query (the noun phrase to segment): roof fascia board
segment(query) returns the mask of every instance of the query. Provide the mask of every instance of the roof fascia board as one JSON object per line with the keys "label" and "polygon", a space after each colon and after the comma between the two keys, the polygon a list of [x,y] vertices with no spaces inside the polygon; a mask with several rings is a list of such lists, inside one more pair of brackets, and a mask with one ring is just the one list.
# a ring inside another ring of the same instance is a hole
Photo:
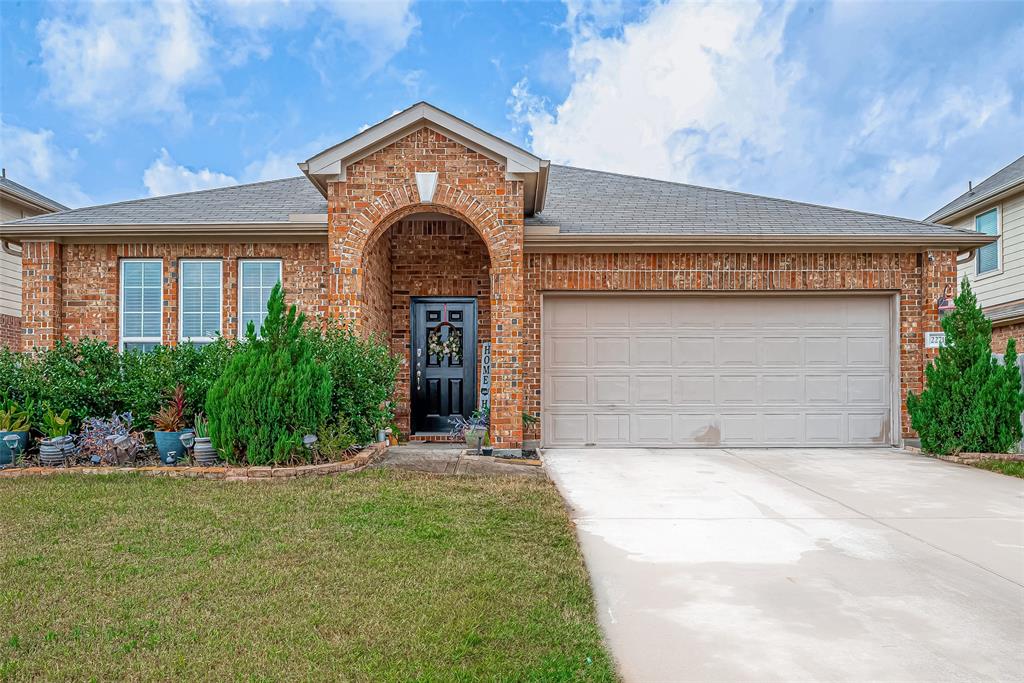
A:
{"label": "roof fascia board", "polygon": [[2,225],[3,240],[15,243],[30,241],[56,241],[66,243],[82,241],[96,242],[125,241],[138,241],[157,242],[167,239],[175,241],[208,241],[220,239],[234,241],[272,241],[295,242],[304,240],[313,241],[325,241],[328,234],[326,222],[319,221],[278,223],[162,224],[34,224],[30,226]]}
{"label": "roof fascia board", "polygon": [[346,167],[352,163],[381,149],[422,126],[426,126],[500,162],[506,164],[507,173],[535,173],[539,171],[541,159],[513,145],[426,103],[420,103],[314,156],[307,161],[305,171],[309,174],[317,175],[338,173],[343,180]]}
{"label": "roof fascia board", "polygon": [[543,252],[562,253],[578,251],[607,252],[623,251],[634,252],[693,250],[708,251],[775,251],[781,248],[809,251],[836,250],[861,252],[872,249],[904,251],[919,251],[923,249],[950,249],[963,253],[995,241],[997,237],[966,232],[962,235],[933,236],[869,235],[727,235],[589,234],[579,233],[541,234],[527,231],[524,236],[524,250],[528,252]]}
{"label": "roof fascia board", "polygon": [[967,204],[944,214],[935,214],[927,219],[927,222],[937,223],[941,221],[955,220],[978,210],[982,204],[1000,200],[1014,193],[1019,189],[1024,189],[1024,176],[1009,182],[990,191],[980,195]]}

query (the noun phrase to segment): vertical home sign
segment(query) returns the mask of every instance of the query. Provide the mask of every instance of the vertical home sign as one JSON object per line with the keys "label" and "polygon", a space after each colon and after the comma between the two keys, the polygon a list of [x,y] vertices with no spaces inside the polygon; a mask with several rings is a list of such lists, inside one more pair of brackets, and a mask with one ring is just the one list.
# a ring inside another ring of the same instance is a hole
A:
{"label": "vertical home sign", "polygon": [[491,388],[491,343],[487,342],[482,344],[481,359],[481,371],[479,397],[479,410],[486,411],[490,409],[491,401],[490,386]]}

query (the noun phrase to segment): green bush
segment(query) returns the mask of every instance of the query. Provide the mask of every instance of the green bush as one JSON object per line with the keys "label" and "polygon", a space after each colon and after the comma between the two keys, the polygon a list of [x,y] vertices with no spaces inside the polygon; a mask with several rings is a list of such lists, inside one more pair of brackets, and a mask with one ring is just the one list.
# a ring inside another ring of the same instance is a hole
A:
{"label": "green bush", "polygon": [[150,428],[149,416],[157,411],[177,384],[184,384],[189,407],[201,407],[210,387],[223,370],[237,343],[222,339],[199,348],[188,345],[161,347],[147,353],[135,351],[122,354],[105,342],[86,339],[78,342],[60,342],[52,349],[31,354],[0,349],[0,395],[23,404],[33,403],[32,424],[41,424],[44,403],[59,411],[68,410],[75,425],[87,418],[131,411],[136,427]]}
{"label": "green bush", "polygon": [[331,403],[331,376],[326,367],[316,361],[309,334],[302,329],[305,316],[297,313],[294,305],[285,313],[283,290],[278,283],[272,292],[268,304],[268,313],[258,338],[251,323],[245,341],[208,392],[205,405],[213,444],[229,462],[262,465],[287,463],[303,455],[302,436],[315,432],[329,419]]}
{"label": "green bush", "polygon": [[991,323],[983,314],[965,277],[960,294],[955,298],[956,309],[941,321],[946,335],[946,345],[939,350],[938,356],[926,369],[926,387],[920,396],[908,394],[907,404],[912,426],[920,435],[922,448],[928,452],[942,454],[965,452],[981,452],[1004,453],[1014,450],[1022,437],[1021,414],[1024,409],[1024,396],[1014,340],[1008,342],[1003,366],[994,359],[990,350],[991,338]]}
{"label": "green bush", "polygon": [[338,321],[327,321],[323,326],[323,331],[311,329],[307,332],[317,360],[328,368],[332,378],[331,413],[344,419],[357,442],[365,444],[376,440],[377,432],[390,426],[393,419],[393,397],[400,360],[391,354],[387,346],[376,337],[363,338]]}

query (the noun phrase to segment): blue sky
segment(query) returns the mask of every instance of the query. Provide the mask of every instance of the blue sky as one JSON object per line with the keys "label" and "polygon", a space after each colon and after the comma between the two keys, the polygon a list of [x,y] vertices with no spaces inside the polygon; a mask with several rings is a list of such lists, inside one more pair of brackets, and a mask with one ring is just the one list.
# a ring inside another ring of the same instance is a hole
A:
{"label": "blue sky", "polygon": [[867,3],[525,2],[375,2],[220,0],[216,2],[47,3],[0,0],[0,160],[11,178],[73,206],[296,175],[295,163],[422,98],[556,162],[921,218],[1024,152],[1024,2]]}

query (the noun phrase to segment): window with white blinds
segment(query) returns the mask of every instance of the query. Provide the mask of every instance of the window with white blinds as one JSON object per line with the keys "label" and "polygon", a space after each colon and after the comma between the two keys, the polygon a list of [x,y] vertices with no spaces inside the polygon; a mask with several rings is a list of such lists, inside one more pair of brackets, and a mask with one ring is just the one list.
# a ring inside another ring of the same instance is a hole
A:
{"label": "window with white blinds", "polygon": [[239,337],[244,335],[249,323],[253,323],[258,334],[266,317],[269,298],[274,286],[281,281],[281,262],[277,260],[244,260],[239,262]]}
{"label": "window with white blinds", "polygon": [[[979,248],[976,253],[977,265],[977,274],[984,274],[999,270],[999,240]],[[976,231],[988,235],[999,235],[998,216],[998,207],[976,216]]]}
{"label": "window with white blinds", "polygon": [[162,342],[162,261],[157,259],[126,259],[121,261],[120,318],[120,349],[125,350],[151,351]]}
{"label": "window with white blinds", "polygon": [[201,345],[212,341],[222,332],[222,262],[218,260],[184,260],[179,263],[180,301],[180,338],[183,342]]}

